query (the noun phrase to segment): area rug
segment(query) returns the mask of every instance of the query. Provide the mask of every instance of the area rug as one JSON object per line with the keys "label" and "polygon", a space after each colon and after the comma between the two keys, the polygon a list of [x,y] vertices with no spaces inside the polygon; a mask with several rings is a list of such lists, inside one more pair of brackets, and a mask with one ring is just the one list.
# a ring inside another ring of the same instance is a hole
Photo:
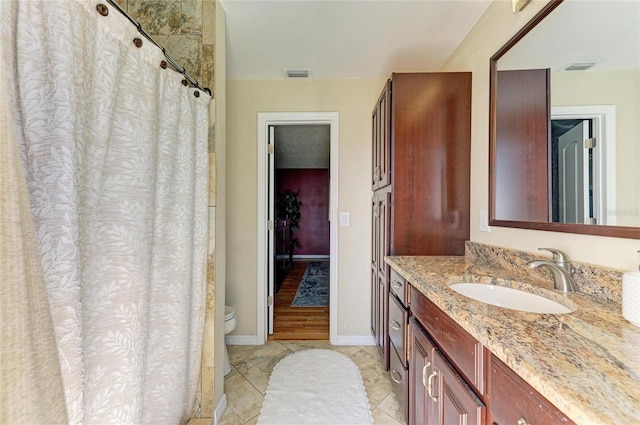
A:
{"label": "area rug", "polygon": [[359,368],[349,357],[331,350],[321,349],[312,349],[293,353],[284,358],[274,367],[257,425],[372,425],[373,420],[368,399]]}
{"label": "area rug", "polygon": [[313,262],[309,263],[303,277],[291,306],[308,307],[321,307],[329,305],[329,280],[330,263],[326,261],[324,262]]}

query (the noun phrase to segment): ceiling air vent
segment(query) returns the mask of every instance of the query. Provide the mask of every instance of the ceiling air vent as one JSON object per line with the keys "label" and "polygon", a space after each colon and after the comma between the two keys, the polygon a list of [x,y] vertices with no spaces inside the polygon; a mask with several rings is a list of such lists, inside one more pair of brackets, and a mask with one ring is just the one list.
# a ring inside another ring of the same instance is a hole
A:
{"label": "ceiling air vent", "polygon": [[573,62],[563,70],[568,71],[584,71],[589,69],[593,67],[598,62]]}
{"label": "ceiling air vent", "polygon": [[285,79],[305,79],[309,78],[310,73],[310,69],[284,69],[283,71]]}

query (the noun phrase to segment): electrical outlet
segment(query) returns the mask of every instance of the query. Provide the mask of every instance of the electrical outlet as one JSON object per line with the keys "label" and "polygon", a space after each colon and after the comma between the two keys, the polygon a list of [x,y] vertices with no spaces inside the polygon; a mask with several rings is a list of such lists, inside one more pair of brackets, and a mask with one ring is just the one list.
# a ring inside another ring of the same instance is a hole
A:
{"label": "electrical outlet", "polygon": [[488,210],[480,210],[480,229],[478,229],[482,232],[490,232],[490,229],[488,215]]}
{"label": "electrical outlet", "polygon": [[343,227],[348,227],[350,224],[350,213],[348,212],[340,212],[340,226]]}

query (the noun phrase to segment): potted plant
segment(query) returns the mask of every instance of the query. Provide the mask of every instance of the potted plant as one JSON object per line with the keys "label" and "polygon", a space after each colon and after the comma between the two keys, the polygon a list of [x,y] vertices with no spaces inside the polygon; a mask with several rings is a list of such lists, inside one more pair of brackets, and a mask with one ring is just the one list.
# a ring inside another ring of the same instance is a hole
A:
{"label": "potted plant", "polygon": [[298,198],[300,191],[294,192],[288,189],[279,195],[277,206],[278,212],[278,216],[287,220],[289,225],[288,229],[289,233],[288,242],[288,251],[290,264],[292,259],[295,248],[301,247],[299,240],[292,235],[294,235],[294,231],[299,229],[299,221],[301,217],[301,211],[302,203]]}

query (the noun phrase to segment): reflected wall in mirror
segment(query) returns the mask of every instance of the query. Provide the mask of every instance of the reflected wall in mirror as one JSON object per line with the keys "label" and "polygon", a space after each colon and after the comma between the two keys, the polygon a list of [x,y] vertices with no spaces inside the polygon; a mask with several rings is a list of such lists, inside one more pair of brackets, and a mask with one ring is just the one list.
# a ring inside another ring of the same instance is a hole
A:
{"label": "reflected wall in mirror", "polygon": [[500,50],[491,59],[490,160],[490,205],[492,225],[636,238],[640,238],[640,1],[561,1],[552,1]]}

